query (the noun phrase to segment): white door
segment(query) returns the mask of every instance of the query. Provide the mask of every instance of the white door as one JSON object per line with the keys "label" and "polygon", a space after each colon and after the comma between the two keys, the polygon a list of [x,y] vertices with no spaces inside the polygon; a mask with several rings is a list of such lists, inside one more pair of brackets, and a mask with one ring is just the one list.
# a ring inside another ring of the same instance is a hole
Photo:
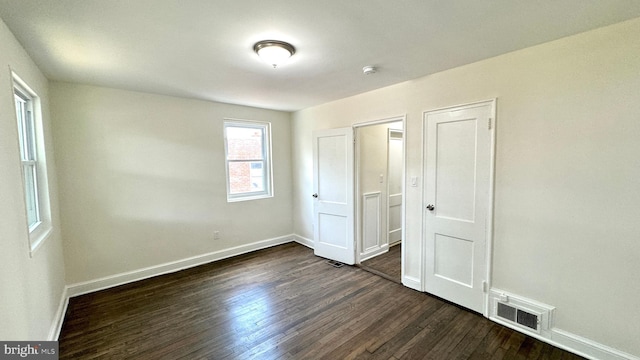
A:
{"label": "white door", "polygon": [[425,140],[425,196],[424,211],[425,231],[424,235],[425,253],[425,291],[475,311],[484,313],[485,299],[483,284],[487,275],[487,231],[490,202],[490,178],[492,163],[492,133],[493,101],[424,113]]}
{"label": "white door", "polygon": [[319,256],[351,265],[355,264],[354,233],[354,168],[353,163],[354,155],[353,128],[342,128],[317,131],[313,133],[314,185],[314,253]]}

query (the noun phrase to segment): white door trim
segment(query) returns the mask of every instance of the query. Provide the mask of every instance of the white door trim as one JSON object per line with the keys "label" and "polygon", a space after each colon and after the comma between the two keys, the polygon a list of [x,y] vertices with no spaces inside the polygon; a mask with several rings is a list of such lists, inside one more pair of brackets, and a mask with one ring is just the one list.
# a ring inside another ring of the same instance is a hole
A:
{"label": "white door trim", "polygon": [[394,122],[402,121],[403,122],[403,126],[406,125],[406,114],[402,115],[392,117],[375,120],[361,122],[353,124],[353,128],[357,128],[362,127],[374,125],[383,124]]}
{"label": "white door trim", "polygon": [[489,288],[490,290],[492,286],[493,255],[492,257],[493,241],[494,215],[495,178],[496,139],[497,115],[497,98],[494,98],[486,101],[491,103],[490,134],[490,155],[489,192],[487,218],[486,243],[486,277],[485,306],[483,315],[488,318],[490,313]]}
{"label": "white door trim", "polygon": [[[423,111],[422,118],[423,120],[427,113],[433,114],[437,113],[446,112],[456,108],[482,106],[491,105],[491,111],[490,119],[488,125],[490,131],[489,178],[489,189],[488,198],[485,237],[486,235],[486,249],[485,254],[486,262],[484,298],[483,316],[489,318],[489,290],[491,286],[493,264],[492,263],[493,258],[492,253],[493,241],[495,181],[496,129],[496,112],[497,98],[486,100],[428,110]],[[424,227],[425,211],[424,197],[426,182],[423,175],[422,184],[422,211],[421,232],[422,236],[421,243],[421,259],[420,263],[421,285],[421,291],[426,291],[426,270],[424,262],[427,258],[424,234]],[[424,119],[422,123],[423,146],[422,161],[422,175],[425,171],[425,163],[427,147],[427,139],[424,137],[426,125]]]}
{"label": "white door trim", "polygon": [[[387,192],[387,205],[385,210],[386,212],[387,224],[384,235],[387,240],[387,243],[389,247],[391,246],[390,235],[390,228],[389,224],[390,214],[390,205],[389,201],[392,196],[396,196],[399,194],[391,194],[390,189],[390,177],[389,166],[387,166],[387,172],[386,176],[387,180],[387,184],[386,188]],[[391,133],[397,133],[401,134],[403,150],[403,157],[402,161],[404,164],[404,146],[406,142],[405,130],[403,126],[403,130],[392,129],[388,129],[387,136],[387,164],[389,164],[389,151],[391,144]],[[406,230],[404,228],[401,217],[400,229],[401,237],[405,235]],[[403,205],[402,201],[404,196],[403,190],[401,190],[400,197],[400,202],[401,215],[402,213]],[[404,189],[404,169],[403,167],[401,177],[402,189]]]}

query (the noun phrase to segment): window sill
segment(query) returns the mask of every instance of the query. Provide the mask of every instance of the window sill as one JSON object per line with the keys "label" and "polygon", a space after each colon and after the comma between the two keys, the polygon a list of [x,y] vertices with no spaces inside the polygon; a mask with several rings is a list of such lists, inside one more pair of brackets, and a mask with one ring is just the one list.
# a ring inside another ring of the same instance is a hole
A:
{"label": "window sill", "polygon": [[45,226],[45,224],[41,224],[29,235],[30,247],[30,256],[32,259],[36,252],[36,251],[40,249],[44,243],[48,240],[52,233],[53,228],[50,226]]}
{"label": "window sill", "polygon": [[238,197],[227,198],[227,202],[229,203],[236,202],[248,201],[252,200],[256,200],[268,198],[272,198],[274,196],[271,194],[262,194],[258,195],[250,195]]}

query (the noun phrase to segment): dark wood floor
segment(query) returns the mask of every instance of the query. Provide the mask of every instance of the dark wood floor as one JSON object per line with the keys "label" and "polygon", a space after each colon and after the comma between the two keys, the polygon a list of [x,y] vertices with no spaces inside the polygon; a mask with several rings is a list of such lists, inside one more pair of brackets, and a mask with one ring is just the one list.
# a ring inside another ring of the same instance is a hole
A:
{"label": "dark wood floor", "polygon": [[60,339],[60,359],[356,359],[581,359],[576,356],[496,324],[479,315],[446,303],[434,297],[414,291],[355,267],[334,268],[303,246],[291,243],[218,262],[70,299]]}
{"label": "dark wood floor", "polygon": [[368,271],[393,281],[397,283],[401,283],[401,244],[390,247],[388,252],[365,261],[359,266]]}

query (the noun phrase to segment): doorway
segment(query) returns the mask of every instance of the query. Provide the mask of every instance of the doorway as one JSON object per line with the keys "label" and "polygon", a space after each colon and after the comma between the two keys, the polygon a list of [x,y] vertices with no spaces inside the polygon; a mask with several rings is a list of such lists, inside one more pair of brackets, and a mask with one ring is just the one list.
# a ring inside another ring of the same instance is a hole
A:
{"label": "doorway", "polygon": [[402,262],[403,206],[404,152],[404,118],[395,118],[355,126],[355,147],[356,228],[356,250],[357,262],[364,269],[401,284]]}

